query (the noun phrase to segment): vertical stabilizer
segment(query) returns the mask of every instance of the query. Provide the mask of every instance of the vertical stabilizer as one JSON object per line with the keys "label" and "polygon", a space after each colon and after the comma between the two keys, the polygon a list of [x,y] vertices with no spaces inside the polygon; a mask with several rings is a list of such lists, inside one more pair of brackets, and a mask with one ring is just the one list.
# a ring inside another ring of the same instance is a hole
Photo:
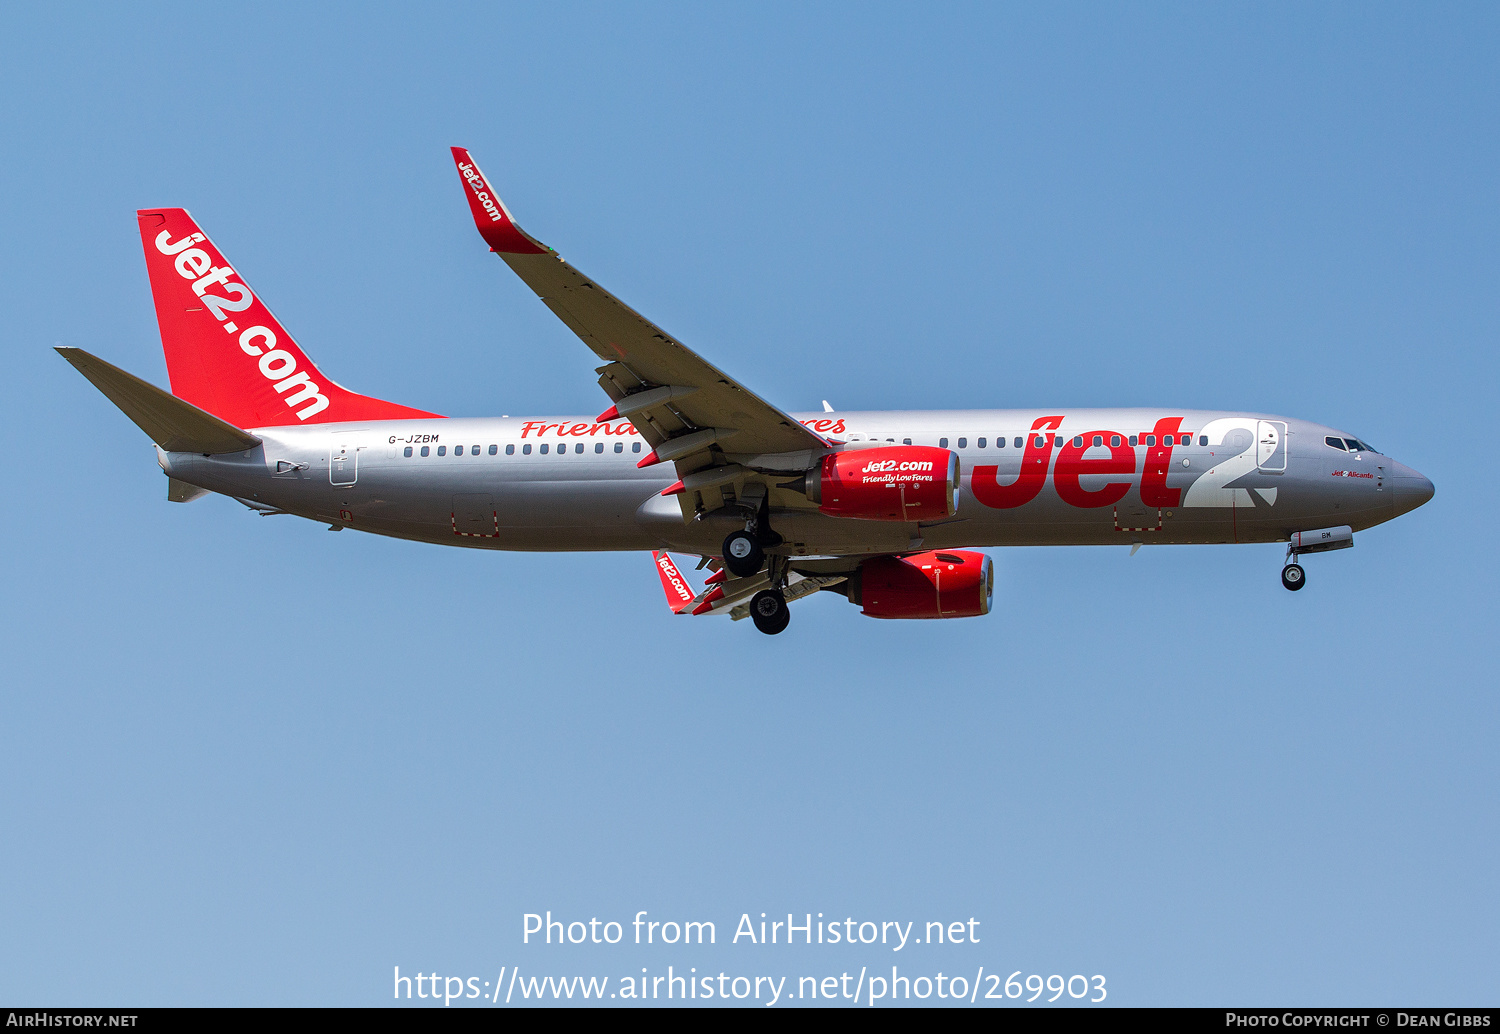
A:
{"label": "vertical stabilizer", "polygon": [[239,428],[436,416],[427,412],[360,395],[340,387],[317,368],[184,209],[141,210],[137,214],[173,394]]}

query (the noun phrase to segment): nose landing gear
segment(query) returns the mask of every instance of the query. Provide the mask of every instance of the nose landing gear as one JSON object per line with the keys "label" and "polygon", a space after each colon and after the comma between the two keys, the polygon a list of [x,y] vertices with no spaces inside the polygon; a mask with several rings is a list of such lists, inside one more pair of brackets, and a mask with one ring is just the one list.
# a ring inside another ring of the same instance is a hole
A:
{"label": "nose landing gear", "polygon": [[1281,580],[1284,587],[1289,590],[1294,591],[1300,590],[1305,584],[1305,573],[1303,567],[1292,561],[1284,566],[1281,573]]}
{"label": "nose landing gear", "polygon": [[1302,554],[1319,553],[1352,547],[1354,543],[1352,527],[1346,525],[1337,527],[1290,533],[1288,540],[1288,546],[1281,578],[1284,588],[1293,591],[1301,590],[1305,583],[1305,572],[1297,561]]}

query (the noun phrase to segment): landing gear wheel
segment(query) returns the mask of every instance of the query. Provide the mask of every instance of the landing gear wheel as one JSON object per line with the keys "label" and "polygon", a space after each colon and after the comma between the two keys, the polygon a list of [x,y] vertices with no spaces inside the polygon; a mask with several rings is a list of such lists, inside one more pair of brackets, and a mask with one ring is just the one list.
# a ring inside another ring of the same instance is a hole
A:
{"label": "landing gear wheel", "polygon": [[789,609],[781,592],[777,590],[762,590],[754,595],[749,604],[750,614],[757,629],[763,633],[773,635],[785,630],[789,623]]}
{"label": "landing gear wheel", "polygon": [[764,562],[764,551],[755,537],[743,530],[733,532],[724,539],[722,550],[724,562],[730,573],[738,577],[748,577],[759,573]]}
{"label": "landing gear wheel", "polygon": [[1302,567],[1295,563],[1284,566],[1281,575],[1282,584],[1287,590],[1296,591],[1302,589],[1305,584],[1305,573]]}

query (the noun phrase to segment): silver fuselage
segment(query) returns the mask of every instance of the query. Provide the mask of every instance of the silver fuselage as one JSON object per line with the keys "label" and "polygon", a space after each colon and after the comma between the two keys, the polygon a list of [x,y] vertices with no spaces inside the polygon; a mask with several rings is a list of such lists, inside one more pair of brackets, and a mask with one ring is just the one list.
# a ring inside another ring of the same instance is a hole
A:
{"label": "silver fuselage", "polygon": [[[1337,429],[1285,417],[1190,410],[1098,409],[849,412],[798,414],[796,419],[831,440],[858,449],[881,443],[948,446],[961,457],[961,489],[955,517],[923,525],[825,516],[773,489],[770,524],[786,541],[777,551],[793,555],[840,555],[968,546],[1272,542],[1309,529],[1345,525],[1361,531],[1416,507],[1432,496],[1432,483],[1415,471],[1378,452],[1331,447],[1325,439],[1350,437]],[[660,495],[679,476],[669,463],[637,468],[646,446],[627,423],[566,418],[428,419],[252,429],[264,444],[246,453],[212,456],[159,451],[161,466],[173,479],[239,499],[252,507],[390,536],[475,548],[546,551],[667,549],[713,556],[736,519],[709,506],[700,519],[686,518],[678,497]],[[1058,486],[1057,458],[1081,437],[1074,461],[1114,457],[1111,473],[1074,473]],[[1166,425],[1191,443],[1147,446],[1146,437]],[[1029,475],[1035,492],[1008,489]]]}

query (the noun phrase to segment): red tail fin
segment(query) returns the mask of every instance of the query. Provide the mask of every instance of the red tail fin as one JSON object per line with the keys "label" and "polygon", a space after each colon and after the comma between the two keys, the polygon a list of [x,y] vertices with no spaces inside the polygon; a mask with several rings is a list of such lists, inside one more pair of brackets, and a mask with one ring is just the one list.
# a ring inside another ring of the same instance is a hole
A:
{"label": "red tail fin", "polygon": [[138,211],[144,250],[173,394],[241,428],[314,423],[438,416],[430,413],[353,393],[337,385],[318,369],[183,209]]}

